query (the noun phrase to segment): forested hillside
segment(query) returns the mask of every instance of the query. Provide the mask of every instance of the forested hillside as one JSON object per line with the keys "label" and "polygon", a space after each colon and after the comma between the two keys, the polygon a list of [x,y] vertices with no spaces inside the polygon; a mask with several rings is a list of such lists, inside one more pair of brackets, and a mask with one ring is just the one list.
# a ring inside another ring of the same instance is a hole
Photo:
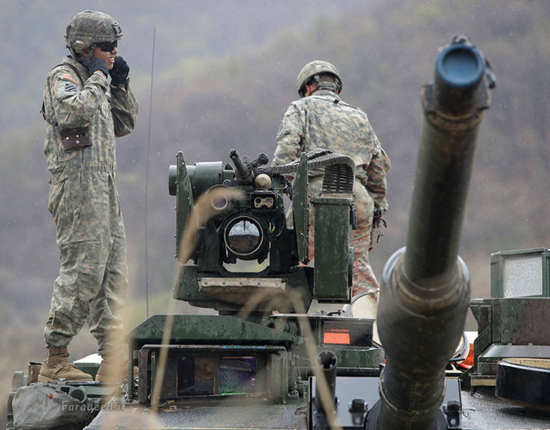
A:
{"label": "forested hillside", "polygon": [[[112,14],[125,31],[118,50],[131,66],[131,82],[141,106],[136,131],[118,142],[118,179],[129,244],[132,324],[145,318],[144,291],[150,289],[151,311],[160,311],[169,294],[174,262],[174,200],[167,191],[168,166],[174,163],[176,151],[183,151],[188,162],[227,160],[231,147],[252,158],[263,152],[272,156],[280,118],[296,95],[296,76],[305,62],[323,58],[336,64],[344,82],[342,98],[366,111],[378,136],[390,156],[388,228],[382,242],[372,256],[374,271],[379,277],[386,259],[404,244],[421,126],[420,87],[432,79],[436,50],[458,34],[466,34],[486,54],[498,78],[490,109],[485,113],[479,139],[460,253],[471,269],[473,294],[479,297],[489,296],[489,255],[494,251],[550,246],[550,232],[547,214],[546,176],[550,163],[550,84],[550,2],[543,0],[521,1],[428,0],[294,1],[212,0],[107,2],[93,1],[93,8]],[[53,222],[47,210],[48,175],[42,150],[45,125],[39,113],[45,74],[65,56],[63,37],[65,27],[72,15],[91,6],[89,1],[55,1],[47,2],[0,0],[0,81],[0,317],[0,395],[7,393],[13,370],[22,369],[27,361],[43,359],[42,327],[48,312],[51,289],[59,267]],[[93,341],[83,333],[74,344],[72,357],[94,352]],[[151,119],[149,123],[151,70],[154,78]]]}

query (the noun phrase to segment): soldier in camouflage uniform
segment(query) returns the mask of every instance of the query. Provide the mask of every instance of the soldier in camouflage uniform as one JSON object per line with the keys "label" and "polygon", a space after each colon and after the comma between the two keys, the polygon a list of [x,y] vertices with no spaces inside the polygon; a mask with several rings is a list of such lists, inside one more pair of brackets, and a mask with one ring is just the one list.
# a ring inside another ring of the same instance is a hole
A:
{"label": "soldier in camouflage uniform", "polygon": [[48,123],[44,149],[50,174],[50,190],[48,206],[57,227],[57,239],[62,261],[59,275],[55,281],[49,316],[45,328],[47,355],[39,376],[41,382],[57,381],[61,378],[76,381],[92,380],[91,376],[75,368],[68,360],[67,346],[86,321],[98,343],[98,351],[104,357],[97,376],[98,381],[108,373],[110,347],[120,339],[121,321],[118,313],[127,291],[126,237],[116,185],[115,137],[124,136],[133,130],[138,111],[138,105],[129,85],[128,76],[129,68],[125,60],[118,55],[117,43],[122,35],[121,27],[108,14],[92,11],[84,11],[74,16],[67,27],[65,39],[71,54],[48,73],[44,91],[43,116]]}
{"label": "soldier in camouflage uniform", "polygon": [[[304,66],[298,77],[297,88],[301,99],[291,103],[282,120],[277,137],[278,146],[275,151],[273,165],[283,165],[298,159],[302,152],[308,152],[317,148],[323,148],[352,157],[356,166],[356,178],[354,186],[354,203],[357,213],[358,228],[354,232],[354,281],[352,291],[352,298],[371,292],[377,292],[379,287],[368,260],[369,253],[378,243],[379,228],[372,229],[375,208],[379,214],[388,210],[386,198],[386,173],[390,167],[390,162],[364,112],[344,102],[338,97],[343,86],[338,72],[333,65],[324,61],[313,61]],[[309,183],[309,195],[314,196],[321,194],[322,172],[310,172]],[[314,213],[310,210],[310,256],[312,251],[314,232]]]}

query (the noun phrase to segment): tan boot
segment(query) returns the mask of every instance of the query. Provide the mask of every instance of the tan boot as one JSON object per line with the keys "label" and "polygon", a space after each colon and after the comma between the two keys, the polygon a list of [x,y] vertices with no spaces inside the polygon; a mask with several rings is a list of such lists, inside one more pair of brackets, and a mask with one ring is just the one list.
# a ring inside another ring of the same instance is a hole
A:
{"label": "tan boot", "polygon": [[47,349],[47,355],[45,360],[41,367],[38,379],[39,382],[57,382],[62,378],[70,382],[90,382],[94,380],[90,375],[79,370],[67,359],[69,355],[66,347],[53,347],[49,346]]}
{"label": "tan boot", "polygon": [[104,383],[120,383],[126,379],[128,371],[128,361],[124,358],[118,356],[108,355],[104,355],[101,363],[95,378],[97,382],[98,381]]}

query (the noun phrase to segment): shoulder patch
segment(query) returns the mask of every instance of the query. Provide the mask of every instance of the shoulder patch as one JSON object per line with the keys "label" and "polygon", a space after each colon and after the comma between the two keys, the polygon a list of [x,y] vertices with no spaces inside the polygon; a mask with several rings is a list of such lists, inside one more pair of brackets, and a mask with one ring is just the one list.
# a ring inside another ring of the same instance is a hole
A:
{"label": "shoulder patch", "polygon": [[75,78],[69,74],[65,73],[62,78],[62,80],[67,80],[73,82],[74,84],[79,85],[79,84]]}
{"label": "shoulder patch", "polygon": [[58,83],[56,94],[56,98],[59,100],[75,95],[79,92],[79,86],[72,81],[61,79]]}

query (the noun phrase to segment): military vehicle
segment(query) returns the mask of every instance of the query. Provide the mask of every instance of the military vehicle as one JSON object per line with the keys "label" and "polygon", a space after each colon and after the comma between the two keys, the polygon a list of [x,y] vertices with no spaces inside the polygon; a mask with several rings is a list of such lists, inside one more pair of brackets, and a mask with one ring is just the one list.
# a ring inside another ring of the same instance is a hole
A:
{"label": "military vehicle", "polygon": [[[241,159],[236,151],[229,153],[234,166],[209,161],[187,166],[181,153],[169,171],[169,192],[176,197],[176,230],[178,267],[173,296],[195,306],[217,310],[217,315],[154,315],[130,332],[128,346],[129,366],[125,384],[77,383],[34,384],[39,364],[31,364],[28,375],[18,371],[8,405],[8,428],[127,429],[424,429],[509,429],[550,428],[550,365],[550,331],[547,326],[550,307],[550,249],[495,253],[492,257],[492,299],[470,300],[469,273],[458,251],[477,133],[483,111],[489,107],[489,91],[495,80],[484,56],[464,37],[456,37],[437,56],[434,82],[422,88],[424,122],[406,247],[394,253],[384,269],[376,325],[380,340],[375,342],[375,319],[348,316],[342,312],[308,312],[313,299],[321,305],[349,304],[353,269],[352,230],[355,222],[352,194],[355,167],[350,157],[321,150],[304,155],[288,166],[270,167],[264,154],[253,160]],[[470,341],[464,336],[465,317],[470,306],[478,323],[471,367],[465,364]],[[308,170],[324,169],[322,195],[310,199],[307,193]],[[308,212],[315,208],[315,255],[309,255]],[[285,202],[292,198],[293,216],[287,221]],[[92,374],[98,363],[76,363]]]}

